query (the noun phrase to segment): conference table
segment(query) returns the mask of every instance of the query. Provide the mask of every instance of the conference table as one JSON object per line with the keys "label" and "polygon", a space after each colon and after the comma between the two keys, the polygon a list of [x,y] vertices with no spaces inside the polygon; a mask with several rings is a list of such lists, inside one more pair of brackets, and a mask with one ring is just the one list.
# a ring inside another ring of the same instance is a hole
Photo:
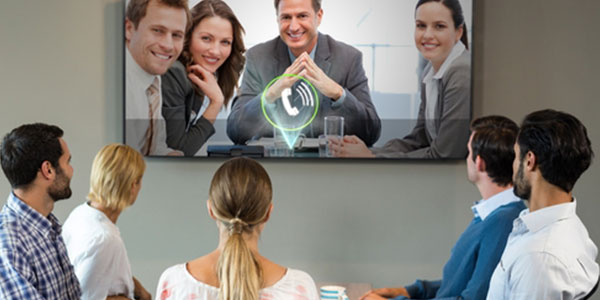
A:
{"label": "conference table", "polygon": [[[318,140],[313,138],[304,138],[300,144],[293,150],[288,149],[287,146],[278,145],[276,148],[272,138],[261,138],[261,140],[249,142],[247,146],[236,146],[230,141],[209,141],[203,145],[199,151],[194,155],[199,157],[214,156],[231,157],[240,155],[252,157],[291,158],[289,157],[302,158],[319,158]],[[252,147],[263,147],[259,156],[253,151],[246,153]],[[218,150],[223,152],[215,155],[215,153],[209,154],[211,148],[215,151],[215,147],[220,149]],[[227,151],[231,151],[231,155],[227,155]]]}

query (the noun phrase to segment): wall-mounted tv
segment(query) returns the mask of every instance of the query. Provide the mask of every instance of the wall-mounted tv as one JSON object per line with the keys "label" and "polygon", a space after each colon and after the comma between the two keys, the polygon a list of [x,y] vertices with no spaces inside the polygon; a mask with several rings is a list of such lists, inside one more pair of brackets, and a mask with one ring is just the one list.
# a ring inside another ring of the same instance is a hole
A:
{"label": "wall-mounted tv", "polygon": [[330,0],[192,0],[188,1],[127,0],[125,4],[124,63],[125,68],[124,141],[147,156],[217,157],[243,155],[274,158],[309,158],[460,159],[466,158],[472,102],[472,0],[382,0],[360,1]]}

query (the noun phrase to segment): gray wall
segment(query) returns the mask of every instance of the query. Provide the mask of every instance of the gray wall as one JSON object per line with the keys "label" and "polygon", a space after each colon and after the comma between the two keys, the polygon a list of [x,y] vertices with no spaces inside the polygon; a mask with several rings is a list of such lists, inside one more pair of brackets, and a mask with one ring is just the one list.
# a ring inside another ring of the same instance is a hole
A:
{"label": "gray wall", "polygon": [[[464,162],[364,162],[348,163],[326,162],[270,162],[263,162],[275,183],[273,216],[265,230],[260,247],[264,255],[281,264],[306,270],[318,281],[351,281],[372,283],[376,286],[410,283],[414,278],[438,278],[452,245],[472,217],[469,207],[479,196],[474,186],[467,182]],[[121,140],[122,61],[122,3],[117,0],[56,0],[52,1],[6,0],[0,2],[0,85],[1,97],[0,130],[2,134],[23,123],[38,121],[59,124],[66,132],[65,138],[72,152],[75,175],[72,181],[73,198],[56,204],[55,213],[63,222],[72,208],[82,202],[86,196],[91,162],[97,150],[104,144]],[[595,0],[515,0],[493,1],[476,2],[475,45],[475,114],[503,114],[518,120],[532,110],[549,107],[568,111],[579,117],[587,126],[594,145],[600,144],[600,102],[597,95],[600,45],[598,38],[600,2]],[[221,161],[148,159],[148,166],[139,198],[134,207],[123,213],[118,223],[127,246],[134,273],[153,294],[160,273],[168,266],[194,258],[210,251],[217,245],[217,231],[205,208],[209,180]],[[597,161],[581,178],[575,190],[578,200],[578,211],[595,241],[600,242],[600,205],[595,187],[600,180],[600,165]],[[0,189],[5,196],[11,190],[5,180],[0,180]]]}

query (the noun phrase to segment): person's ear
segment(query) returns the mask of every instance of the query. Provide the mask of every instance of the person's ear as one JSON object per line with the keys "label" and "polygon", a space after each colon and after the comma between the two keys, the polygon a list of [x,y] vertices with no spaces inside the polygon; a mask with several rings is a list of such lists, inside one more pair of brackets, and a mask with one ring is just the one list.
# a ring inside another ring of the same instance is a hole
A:
{"label": "person's ear", "polygon": [[271,213],[273,209],[273,204],[271,203],[269,208],[263,221],[263,223],[265,223],[269,220]]}
{"label": "person's ear", "polygon": [[476,170],[481,173],[486,172],[486,164],[484,160],[482,159],[480,155],[477,155],[475,161]]}
{"label": "person's ear", "polygon": [[455,42],[459,42],[461,40],[462,36],[464,33],[464,27],[465,25],[464,24],[460,26],[459,27],[456,31],[457,31],[457,35],[456,40]]}
{"label": "person's ear", "polygon": [[210,200],[211,199],[207,200],[206,205],[207,203],[207,208],[209,215],[212,219],[216,221],[217,219],[214,214],[212,210],[211,203],[210,205]]}
{"label": "person's ear", "polygon": [[316,15],[317,19],[317,25],[318,27],[321,23],[323,15],[323,10],[322,8],[320,9],[319,10]]}
{"label": "person's ear", "polygon": [[136,180],[131,183],[131,190],[130,190],[132,195],[138,193],[141,189],[142,180],[141,178],[137,180]]}
{"label": "person's ear", "polygon": [[535,170],[537,167],[537,156],[532,151],[528,151],[526,155],[525,156],[525,166],[526,170],[531,171],[535,171]]}
{"label": "person's ear", "polygon": [[44,179],[50,180],[54,178],[56,172],[52,165],[49,161],[44,161],[41,166],[40,169],[41,175],[42,175]]}
{"label": "person's ear", "polygon": [[135,30],[135,26],[132,21],[130,21],[127,17],[125,20],[125,39],[126,41],[130,41]]}

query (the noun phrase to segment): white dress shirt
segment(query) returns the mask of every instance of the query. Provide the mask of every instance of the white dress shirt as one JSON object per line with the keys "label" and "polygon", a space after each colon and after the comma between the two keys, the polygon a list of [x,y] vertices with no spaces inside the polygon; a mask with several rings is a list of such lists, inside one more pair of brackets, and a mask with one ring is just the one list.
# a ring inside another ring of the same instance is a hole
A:
{"label": "white dress shirt", "polygon": [[482,221],[499,207],[510,203],[515,202],[521,201],[521,199],[514,194],[514,188],[509,188],[492,196],[487,199],[483,199],[475,203],[471,208],[475,216],[480,218]]}
{"label": "white dress shirt", "polygon": [[105,214],[84,202],[74,209],[69,216],[63,226],[62,235],[66,245],[69,257],[81,286],[82,294],[81,300],[93,300],[104,299],[108,296],[123,295],[133,299],[134,286],[132,273],[125,246],[121,238],[119,229]]}
{"label": "white dress shirt", "polygon": [[546,299],[579,299],[587,294],[597,282],[599,274],[599,266],[595,261],[597,254],[597,247],[591,240],[585,227],[576,214],[576,201],[548,207],[530,213],[528,209],[524,210],[514,222],[513,230],[509,236],[503,255],[492,276],[487,299]]}
{"label": "white dress shirt", "polygon": [[158,108],[158,115],[159,119],[156,121],[157,127],[155,146],[149,155],[166,155],[174,150],[168,148],[166,141],[166,124],[162,114],[162,99],[161,78],[157,75],[152,75],[143,70],[134,59],[126,47],[126,85],[125,112],[126,120],[125,127],[126,141],[128,145],[141,152],[143,147],[146,142],[146,131],[150,125],[149,112],[149,100],[147,91],[154,80],[158,80],[158,92],[160,96],[160,102]]}

